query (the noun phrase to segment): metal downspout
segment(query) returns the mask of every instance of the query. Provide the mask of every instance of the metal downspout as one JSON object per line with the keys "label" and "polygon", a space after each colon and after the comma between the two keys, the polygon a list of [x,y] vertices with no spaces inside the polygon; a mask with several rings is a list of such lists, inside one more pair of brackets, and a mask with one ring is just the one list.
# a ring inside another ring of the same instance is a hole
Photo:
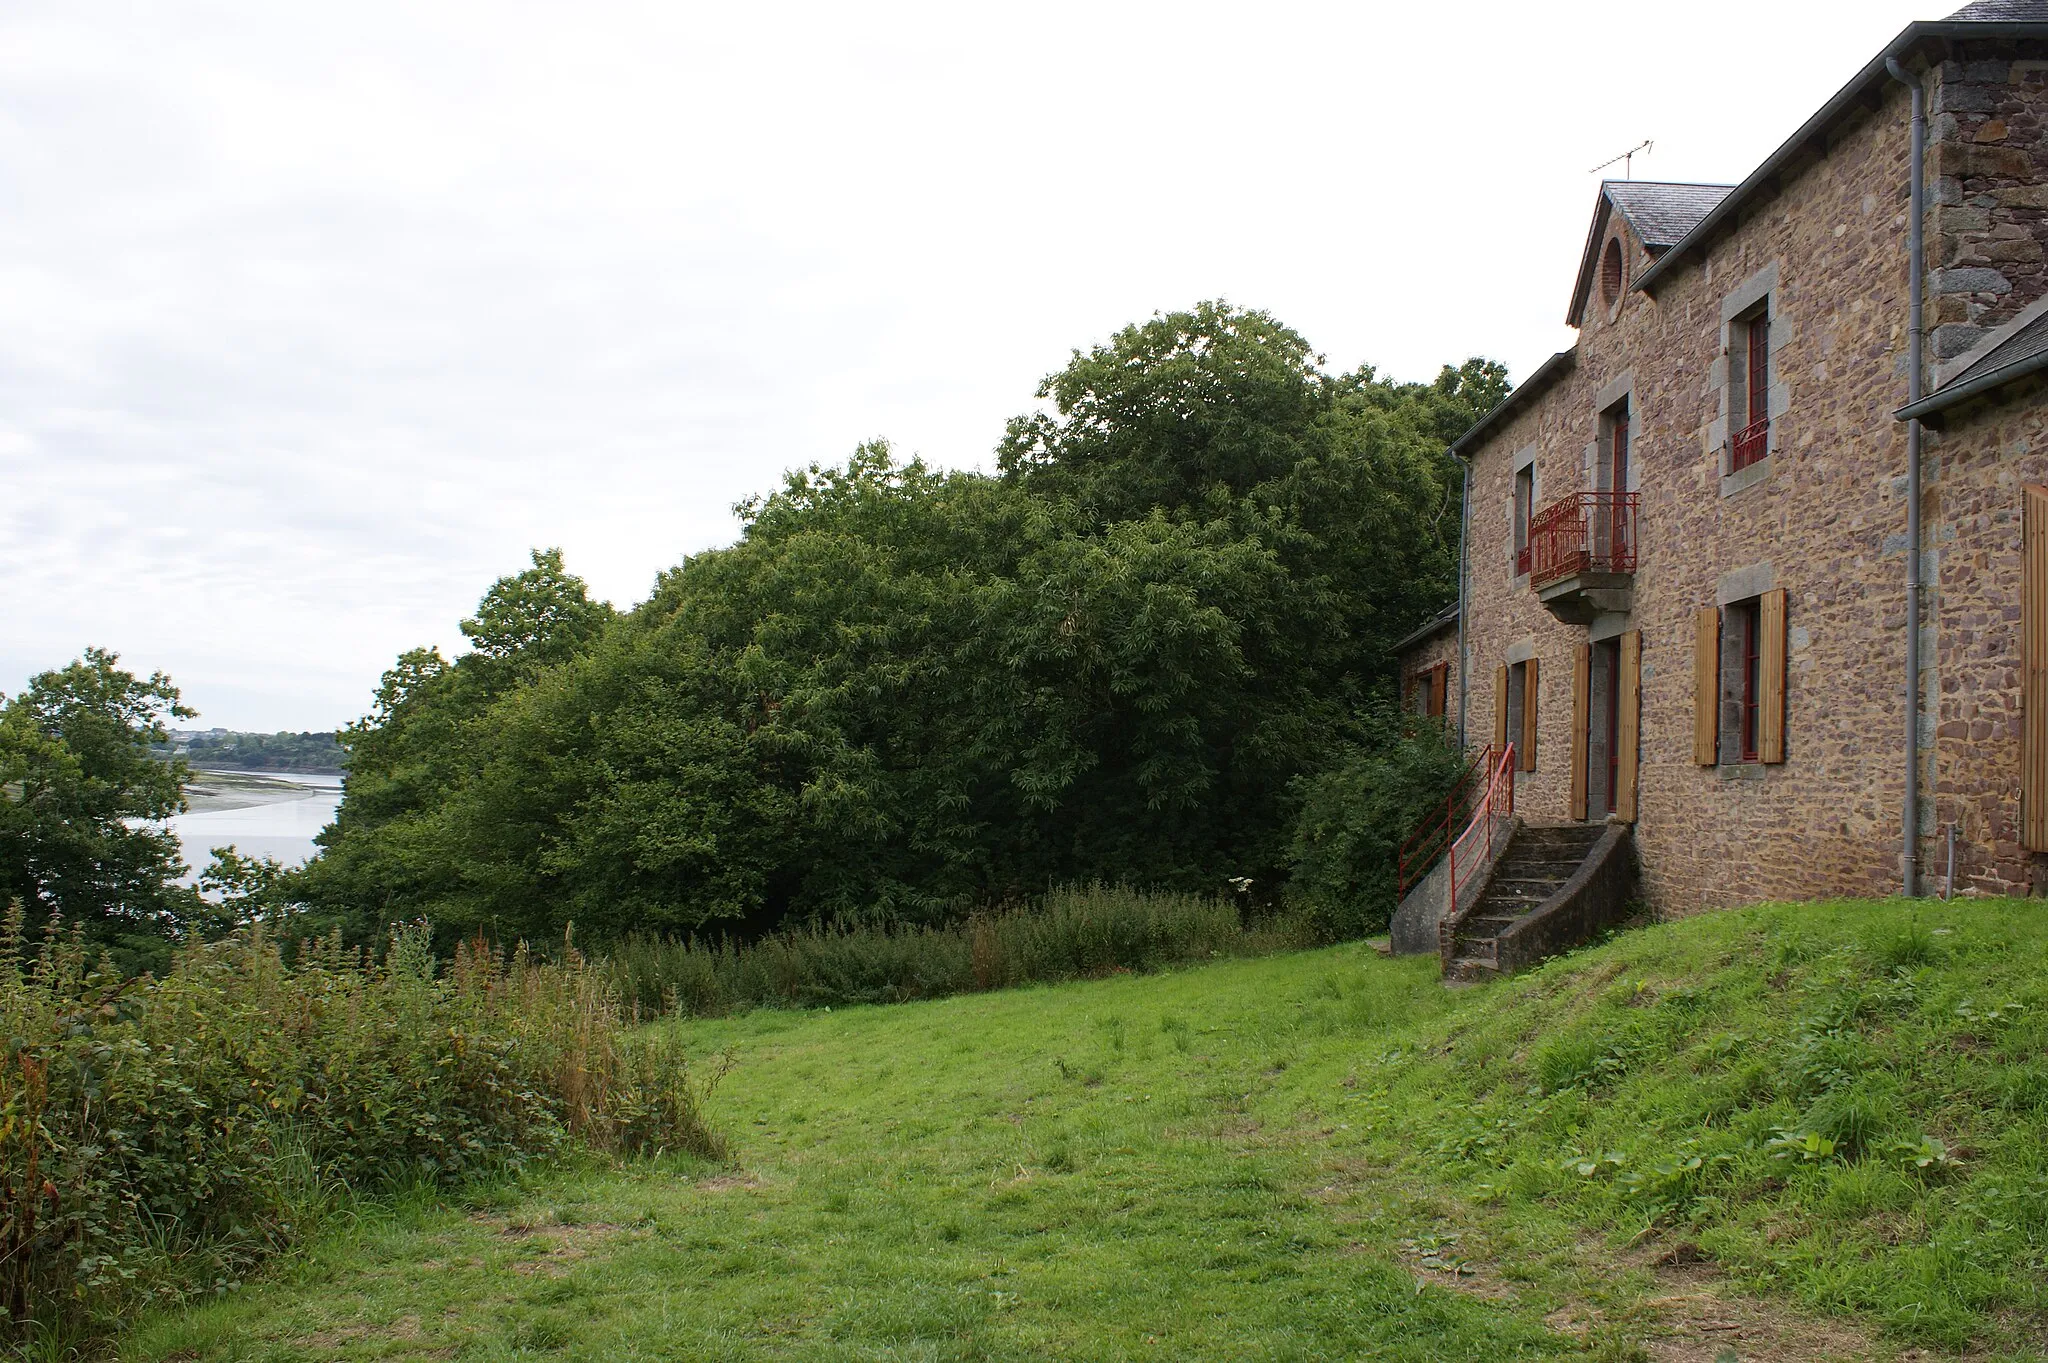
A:
{"label": "metal downspout", "polygon": [[1469,694],[1467,656],[1467,563],[1470,509],[1471,463],[1453,450],[1452,455],[1462,466],[1461,517],[1458,562],[1458,656],[1460,705],[1457,732],[1459,753],[1463,753],[1467,746],[1467,724],[1469,709]]}
{"label": "metal downspout", "polygon": [[[1907,673],[1906,682],[1907,720],[1905,790],[1902,813],[1903,893],[1910,898],[1919,894],[1919,799],[1920,769],[1922,537],[1921,512],[1921,423],[1916,417],[1907,425]],[[1887,72],[1911,90],[1911,132],[1909,210],[1909,405],[1922,397],[1924,361],[1924,165],[1926,130],[1925,93],[1922,84],[1911,76],[1896,58],[1887,58]]]}

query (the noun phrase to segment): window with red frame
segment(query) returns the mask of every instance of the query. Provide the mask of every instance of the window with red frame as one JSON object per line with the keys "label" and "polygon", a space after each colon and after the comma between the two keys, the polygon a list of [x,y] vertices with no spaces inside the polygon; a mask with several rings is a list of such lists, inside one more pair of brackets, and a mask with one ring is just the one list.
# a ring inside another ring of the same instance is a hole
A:
{"label": "window with red frame", "polygon": [[1741,423],[1732,440],[1730,472],[1748,467],[1765,457],[1769,444],[1769,314],[1767,302],[1740,323],[1742,343],[1740,353],[1730,357],[1732,363],[1739,366],[1736,375],[1740,390],[1740,404],[1731,404],[1731,423]]}
{"label": "window with red frame", "polygon": [[1733,622],[1741,640],[1742,659],[1739,739],[1740,759],[1745,762],[1758,761],[1759,709],[1761,694],[1761,658],[1760,603],[1753,599],[1731,606]]}
{"label": "window with red frame", "polygon": [[1529,531],[1534,499],[1534,470],[1532,465],[1517,470],[1515,474],[1513,516],[1513,546],[1515,557],[1515,574],[1526,575],[1531,569],[1531,553]]}

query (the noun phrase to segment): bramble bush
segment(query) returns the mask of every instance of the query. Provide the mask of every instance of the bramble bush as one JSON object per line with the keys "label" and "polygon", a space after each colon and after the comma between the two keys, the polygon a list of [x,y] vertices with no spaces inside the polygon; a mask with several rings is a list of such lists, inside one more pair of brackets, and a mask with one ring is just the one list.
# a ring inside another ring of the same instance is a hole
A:
{"label": "bramble bush", "polygon": [[230,1289],[263,1256],[301,1235],[327,1210],[358,1191],[448,1180],[553,1153],[572,1140],[602,1151],[680,1150],[715,1158],[723,1146],[701,1117],[703,1091],[672,1039],[632,1034],[609,978],[569,948],[556,963],[467,943],[445,971],[434,958],[424,926],[395,930],[380,957],[330,939],[301,943],[289,964],[273,931],[255,925],[219,941],[183,943],[163,977],[128,977],[89,951],[79,930],[47,933],[31,955],[18,906],[0,942],[0,1302],[17,1338],[79,1339],[144,1303]]}
{"label": "bramble bush", "polygon": [[641,1008],[697,1016],[722,1014],[750,1006],[808,1006],[899,1001],[1131,971],[1144,971],[1220,955],[1245,955],[1311,943],[1300,923],[1282,917],[1246,923],[1232,899],[1094,885],[1057,889],[1032,905],[978,913],[963,921],[937,926],[841,925],[787,930],[745,945],[727,940],[630,935],[611,946],[607,961],[620,995]]}
{"label": "bramble bush", "polygon": [[1292,864],[1287,890],[1289,903],[1309,918],[1322,940],[1350,940],[1386,930],[1397,905],[1398,860],[1403,841],[1451,795],[1468,766],[1442,721],[1395,713],[1386,707],[1370,707],[1360,715],[1370,740],[1345,747],[1329,768],[1296,784],[1301,807],[1293,829]]}

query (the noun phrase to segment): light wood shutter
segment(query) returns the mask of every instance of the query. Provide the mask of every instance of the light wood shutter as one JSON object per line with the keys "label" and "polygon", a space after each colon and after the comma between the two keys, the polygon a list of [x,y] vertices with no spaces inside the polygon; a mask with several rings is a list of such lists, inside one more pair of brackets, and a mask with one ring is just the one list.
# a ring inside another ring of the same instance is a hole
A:
{"label": "light wood shutter", "polygon": [[1580,645],[1575,651],[1573,676],[1570,784],[1570,818],[1576,821],[1585,821],[1588,808],[1588,779],[1591,645]]}
{"label": "light wood shutter", "polygon": [[1757,744],[1759,761],[1766,764],[1784,763],[1785,758],[1786,691],[1787,681],[1787,592],[1781,588],[1764,593],[1759,600],[1759,655],[1760,685]]}
{"label": "light wood shutter", "polygon": [[1496,668],[1496,678],[1494,704],[1494,732],[1493,747],[1496,761],[1507,747],[1508,696],[1508,683],[1509,669],[1505,664]]}
{"label": "light wood shutter", "polygon": [[1693,760],[1697,765],[1714,766],[1718,760],[1720,614],[1718,607],[1701,607],[1695,614],[1695,711]]}
{"label": "light wood shutter", "polygon": [[1630,631],[1621,635],[1619,641],[1619,673],[1615,694],[1618,711],[1615,728],[1617,748],[1615,806],[1616,817],[1631,824],[1637,819],[1638,750],[1640,729],[1641,631]]}
{"label": "light wood shutter", "polygon": [[1437,717],[1445,717],[1448,713],[1448,685],[1449,663],[1439,663],[1434,670],[1432,681],[1433,694],[1431,714]]}
{"label": "light wood shutter", "polygon": [[1539,709],[1539,662],[1533,656],[1525,664],[1525,690],[1523,700],[1522,750],[1520,766],[1523,771],[1535,771],[1537,763],[1537,721]]}
{"label": "light wood shutter", "polygon": [[2022,845],[2029,852],[2048,851],[2048,487],[2029,485],[2024,488],[2022,533],[2023,563],[2021,602],[2021,685],[2022,731],[2020,815]]}

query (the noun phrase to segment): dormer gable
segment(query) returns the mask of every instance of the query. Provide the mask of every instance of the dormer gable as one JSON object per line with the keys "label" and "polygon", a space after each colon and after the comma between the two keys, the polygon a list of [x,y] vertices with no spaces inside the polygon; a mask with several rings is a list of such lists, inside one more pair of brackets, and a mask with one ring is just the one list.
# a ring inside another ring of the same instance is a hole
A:
{"label": "dormer gable", "polygon": [[1609,180],[1602,183],[1567,318],[1568,326],[1581,327],[1589,304],[1598,298],[1602,307],[1608,306],[1631,284],[1639,270],[1685,237],[1733,189],[1732,185]]}

